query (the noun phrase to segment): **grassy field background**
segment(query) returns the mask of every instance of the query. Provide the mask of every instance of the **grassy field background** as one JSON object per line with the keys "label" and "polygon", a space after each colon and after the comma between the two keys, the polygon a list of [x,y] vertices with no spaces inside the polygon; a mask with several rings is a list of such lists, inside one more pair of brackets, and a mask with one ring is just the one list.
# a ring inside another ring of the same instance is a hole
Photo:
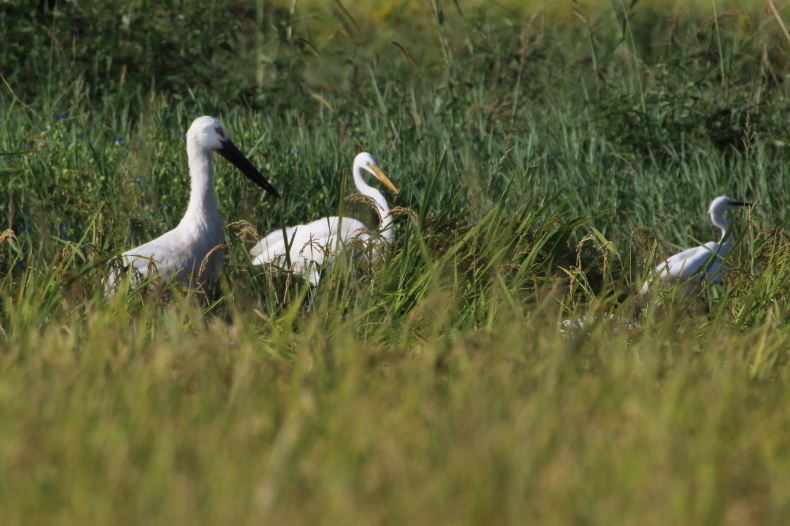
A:
{"label": "grassy field background", "polygon": [[[5,525],[58,524],[784,524],[790,514],[790,396],[788,346],[790,140],[787,101],[790,47],[777,17],[764,2],[520,2],[466,1],[313,2],[178,1],[10,1],[0,4],[0,232],[0,522]],[[153,296],[138,288],[104,302],[101,282],[113,257],[176,226],[186,208],[189,184],[183,136],[194,117],[213,114],[284,197],[273,201],[220,158],[215,162],[217,199],[227,227],[225,269],[211,301],[192,295]],[[303,282],[250,264],[247,253],[257,234],[341,211],[375,224],[375,216],[363,203],[349,201],[351,159],[361,150],[370,151],[402,192],[389,201],[398,208],[395,246],[381,262],[358,270],[343,261],[326,271],[311,311],[306,312]],[[760,202],[753,210],[730,213],[736,240],[725,286],[690,300],[647,304],[636,293],[656,261],[677,251],[719,237],[704,213],[714,196]],[[556,322],[581,315],[596,319],[586,329],[562,335]]]}

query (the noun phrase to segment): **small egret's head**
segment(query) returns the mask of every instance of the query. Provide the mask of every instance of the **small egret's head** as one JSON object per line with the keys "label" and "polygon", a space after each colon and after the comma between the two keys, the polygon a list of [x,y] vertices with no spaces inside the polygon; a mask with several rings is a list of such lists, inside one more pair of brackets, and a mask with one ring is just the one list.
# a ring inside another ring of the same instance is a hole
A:
{"label": "small egret's head", "polygon": [[370,173],[396,194],[399,192],[399,191],[386,175],[379,167],[374,157],[370,154],[366,152],[362,152],[355,157],[354,164],[354,168],[358,167]]}
{"label": "small egret's head", "polygon": [[726,196],[721,196],[712,201],[708,211],[708,214],[712,216],[716,215],[720,215],[730,210],[740,207],[747,206],[749,207],[754,206],[754,203],[747,203],[733,200]]}

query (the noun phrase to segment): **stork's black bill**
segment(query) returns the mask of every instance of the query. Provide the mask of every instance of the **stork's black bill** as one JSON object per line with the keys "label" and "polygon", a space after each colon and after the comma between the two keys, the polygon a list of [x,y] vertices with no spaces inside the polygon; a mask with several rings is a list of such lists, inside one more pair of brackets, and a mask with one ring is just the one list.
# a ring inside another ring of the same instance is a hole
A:
{"label": "stork's black bill", "polygon": [[745,206],[750,207],[755,205],[755,203],[750,203],[735,201],[731,201],[728,203],[732,206]]}
{"label": "stork's black bill", "polygon": [[247,177],[265,190],[270,194],[278,198],[281,196],[275,189],[230,140],[222,140],[222,148],[216,151],[240,170]]}

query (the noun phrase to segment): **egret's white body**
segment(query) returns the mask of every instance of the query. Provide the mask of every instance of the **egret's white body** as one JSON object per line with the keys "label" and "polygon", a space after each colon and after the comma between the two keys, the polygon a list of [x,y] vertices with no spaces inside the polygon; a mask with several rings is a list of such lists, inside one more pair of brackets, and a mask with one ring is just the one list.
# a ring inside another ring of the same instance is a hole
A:
{"label": "egret's white body", "polygon": [[[248,177],[274,196],[279,197],[278,193],[229,139],[224,127],[220,122],[212,117],[204,116],[195,120],[187,133],[186,138],[191,186],[190,202],[184,216],[176,228],[149,242],[121,254],[125,265],[133,267],[136,276],[147,278],[149,269],[154,270],[166,279],[174,275],[193,284],[211,282],[218,277],[222,267],[224,251],[220,248],[224,243],[223,227],[212,187],[212,164],[214,151],[224,156]],[[107,291],[111,292],[118,277],[112,273],[107,285]]]}
{"label": "egret's white body", "polygon": [[[292,271],[308,280],[313,286],[319,283],[321,265],[332,263],[340,251],[352,246],[359,248],[369,247],[369,243],[376,241],[370,230],[360,221],[346,217],[331,216],[322,218],[307,224],[274,230],[253,247],[250,252],[253,257],[253,265],[272,264],[283,268],[287,267],[287,258],[290,262]],[[356,156],[353,166],[353,176],[355,185],[359,192],[374,201],[382,221],[377,232],[386,243],[391,244],[393,239],[392,220],[387,202],[381,192],[366,184],[362,177],[362,170],[369,172],[396,193],[397,189],[379,168],[374,158],[368,153],[363,152]],[[372,247],[369,252],[374,260],[379,254],[379,247]]]}
{"label": "egret's white body", "polygon": [[[672,256],[655,268],[656,278],[662,281],[663,290],[667,290],[676,283],[688,282],[683,288],[682,293],[687,295],[697,291],[703,278],[708,283],[724,284],[722,262],[728,253],[733,243],[733,235],[727,232],[730,224],[722,214],[737,207],[748,206],[753,204],[734,201],[725,195],[713,200],[709,208],[708,213],[714,226],[720,229],[722,235],[719,242],[709,242],[703,245],[686,250]],[[646,282],[641,290],[643,294],[649,291],[652,279]]]}

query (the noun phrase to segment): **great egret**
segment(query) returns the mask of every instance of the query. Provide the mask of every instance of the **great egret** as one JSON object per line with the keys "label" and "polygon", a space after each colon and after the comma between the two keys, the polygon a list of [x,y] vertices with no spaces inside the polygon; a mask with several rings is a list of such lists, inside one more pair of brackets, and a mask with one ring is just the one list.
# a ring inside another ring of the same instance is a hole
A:
{"label": "great egret", "polygon": [[[191,181],[190,201],[184,216],[176,228],[145,244],[124,252],[122,256],[125,264],[130,265],[143,277],[147,277],[149,268],[154,269],[166,279],[176,273],[179,279],[196,284],[195,276],[204,284],[217,278],[222,268],[224,252],[221,247],[224,242],[223,228],[212,187],[212,152],[216,152],[226,158],[246,176],[273,196],[280,197],[273,187],[229,139],[226,129],[216,118],[204,116],[194,120],[187,133],[186,143]],[[117,273],[111,273],[106,288],[111,295],[117,277]]]}
{"label": "great egret", "polygon": [[[689,295],[698,289],[700,280],[704,278],[707,283],[714,283],[723,284],[722,269],[721,262],[729,251],[733,242],[733,235],[727,233],[730,224],[723,215],[727,211],[740,207],[747,206],[751,207],[755,203],[746,203],[733,200],[726,196],[721,196],[712,201],[708,211],[712,223],[721,230],[722,236],[719,242],[709,242],[704,245],[689,249],[672,256],[656,267],[655,272],[658,279],[662,281],[664,290],[668,289],[675,283],[681,283],[691,281],[683,287],[682,294]],[[642,294],[648,293],[652,282],[652,278],[643,285]]]}
{"label": "great egret", "polygon": [[[250,254],[254,257],[253,264],[258,265],[269,263],[282,267],[286,265],[286,253],[288,254],[293,272],[304,277],[314,286],[318,284],[320,277],[319,269],[322,264],[334,262],[338,250],[343,250],[347,245],[372,242],[370,230],[361,222],[353,218],[332,216],[322,218],[304,225],[298,225],[287,228],[274,230],[251,249]],[[387,243],[391,244],[393,239],[392,220],[386,200],[379,191],[365,183],[362,177],[363,170],[370,173],[395,193],[397,189],[380,168],[371,154],[364,152],[356,156],[353,166],[353,175],[355,186],[361,194],[370,198],[379,209],[381,220],[378,232]],[[373,258],[377,257],[378,251],[374,248],[372,252]]]}

